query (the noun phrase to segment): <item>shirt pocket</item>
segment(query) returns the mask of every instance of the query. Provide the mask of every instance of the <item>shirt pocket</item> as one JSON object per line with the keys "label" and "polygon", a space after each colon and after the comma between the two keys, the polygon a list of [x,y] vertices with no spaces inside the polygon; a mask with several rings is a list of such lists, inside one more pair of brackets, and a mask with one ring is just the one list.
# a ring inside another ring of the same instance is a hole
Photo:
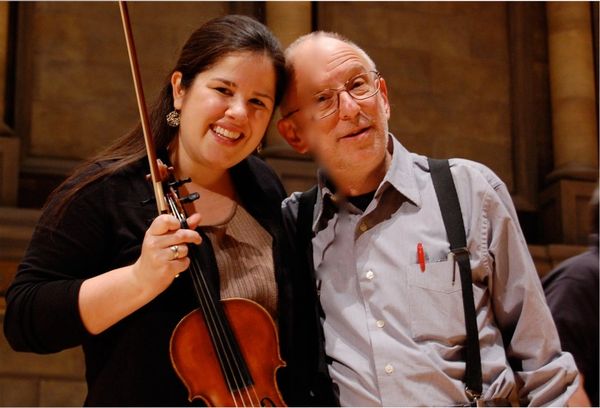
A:
{"label": "shirt pocket", "polygon": [[427,341],[434,341],[448,345],[455,345],[463,342],[466,334],[459,267],[454,270],[454,262],[450,260],[439,262],[427,263],[425,271],[421,271],[420,265],[409,265],[407,270],[409,290],[409,309],[412,335],[413,339],[420,342]]}

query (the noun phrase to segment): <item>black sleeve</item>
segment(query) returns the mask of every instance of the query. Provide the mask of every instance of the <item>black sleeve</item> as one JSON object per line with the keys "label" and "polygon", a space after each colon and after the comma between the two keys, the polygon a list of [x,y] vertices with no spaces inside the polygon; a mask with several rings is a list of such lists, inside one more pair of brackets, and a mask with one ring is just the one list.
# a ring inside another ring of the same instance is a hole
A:
{"label": "black sleeve", "polygon": [[92,276],[99,274],[106,261],[105,250],[108,241],[107,222],[104,209],[105,202],[101,186],[95,185],[85,189],[76,196],[57,223],[50,213],[57,201],[50,202],[40,219],[15,278],[7,290],[6,297],[7,304],[4,325],[5,335],[11,346],[18,351],[30,351],[40,353],[50,353],[81,344],[88,334],[80,318],[78,302],[79,291],[83,281]]}
{"label": "black sleeve", "polygon": [[566,265],[552,281],[545,282],[544,289],[547,301],[560,337],[562,349],[571,353],[574,357],[579,370],[585,374],[595,371],[597,374],[598,364],[597,358],[598,342],[598,257],[592,258],[587,254],[583,254]]}

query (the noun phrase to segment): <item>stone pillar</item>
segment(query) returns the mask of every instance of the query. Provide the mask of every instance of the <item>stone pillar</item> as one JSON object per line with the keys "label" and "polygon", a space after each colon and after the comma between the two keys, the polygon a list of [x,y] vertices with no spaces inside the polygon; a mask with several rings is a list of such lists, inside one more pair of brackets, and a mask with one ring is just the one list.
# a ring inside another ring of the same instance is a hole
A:
{"label": "stone pillar", "polygon": [[551,178],[563,178],[596,180],[598,172],[598,138],[595,95],[594,61],[592,41],[591,8],[589,2],[548,2],[547,7],[549,46],[549,63],[553,124],[554,168]]}
{"label": "stone pillar", "polygon": [[12,63],[8,60],[9,28],[9,2],[0,2],[0,206],[16,206],[17,200],[19,160],[19,140],[13,136],[12,131],[3,121],[6,111],[5,102],[7,64]]}
{"label": "stone pillar", "polygon": [[550,85],[552,110],[554,169],[547,177],[548,187],[541,195],[541,206],[545,235],[549,242],[560,242],[572,244],[585,244],[589,222],[586,208],[587,202],[597,182],[598,174],[598,129],[597,125],[595,72],[592,39],[591,2],[547,2],[547,9]]}

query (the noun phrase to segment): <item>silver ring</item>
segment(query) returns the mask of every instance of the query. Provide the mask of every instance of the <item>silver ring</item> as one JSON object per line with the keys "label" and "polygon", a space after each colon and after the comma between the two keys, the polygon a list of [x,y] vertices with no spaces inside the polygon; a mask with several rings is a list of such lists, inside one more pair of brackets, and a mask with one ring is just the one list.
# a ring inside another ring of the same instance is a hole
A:
{"label": "silver ring", "polygon": [[175,260],[179,258],[179,246],[177,245],[173,245],[169,247],[172,253],[172,255],[171,260]]}

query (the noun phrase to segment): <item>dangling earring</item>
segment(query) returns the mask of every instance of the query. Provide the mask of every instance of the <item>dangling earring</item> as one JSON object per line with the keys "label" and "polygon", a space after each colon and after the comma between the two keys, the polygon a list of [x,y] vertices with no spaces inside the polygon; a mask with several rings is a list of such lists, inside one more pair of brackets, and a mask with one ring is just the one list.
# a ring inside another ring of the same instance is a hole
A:
{"label": "dangling earring", "polygon": [[264,141],[261,141],[256,148],[256,152],[259,156],[260,155],[262,154],[263,142]]}
{"label": "dangling earring", "polygon": [[166,115],[166,121],[169,126],[174,128],[179,127],[180,123],[180,115],[178,111],[177,110],[173,110]]}

